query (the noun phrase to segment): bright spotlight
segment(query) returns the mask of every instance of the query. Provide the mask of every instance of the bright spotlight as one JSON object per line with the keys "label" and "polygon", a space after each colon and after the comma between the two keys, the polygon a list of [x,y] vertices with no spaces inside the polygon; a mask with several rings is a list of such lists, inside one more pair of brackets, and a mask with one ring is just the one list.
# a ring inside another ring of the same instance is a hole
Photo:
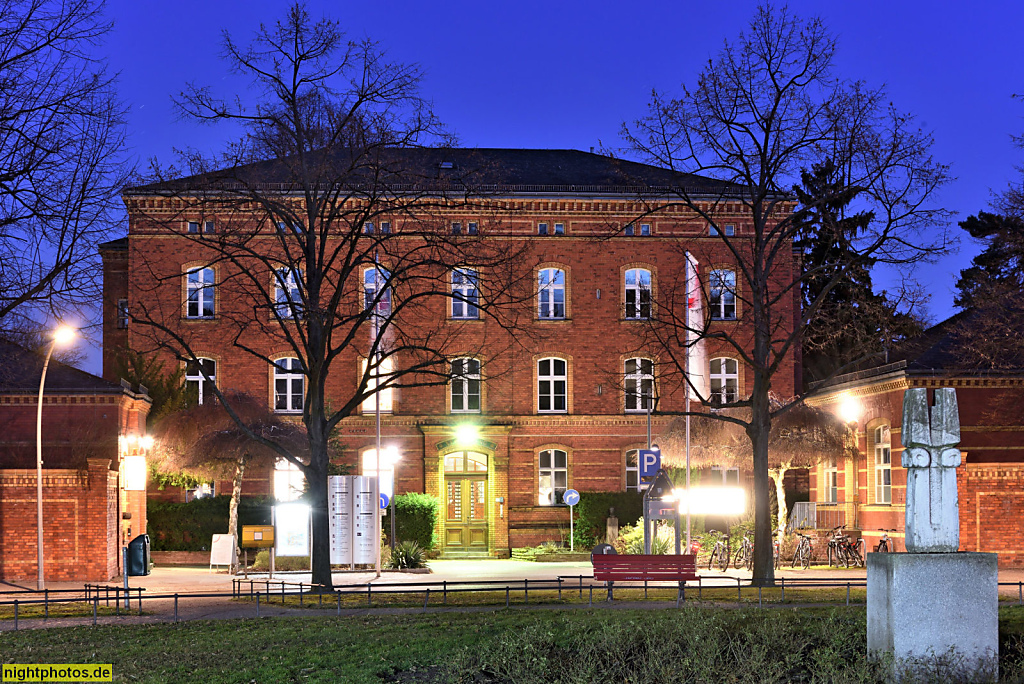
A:
{"label": "bright spotlight", "polygon": [[477,426],[472,424],[463,424],[458,426],[457,427],[455,433],[457,443],[462,446],[468,446],[476,443],[478,439],[479,431]]}
{"label": "bright spotlight", "polygon": [[76,332],[74,328],[70,326],[62,324],[56,328],[53,334],[53,338],[55,343],[61,346],[64,346],[71,343],[76,336]]}
{"label": "bright spotlight", "polygon": [[845,396],[841,401],[839,408],[839,413],[842,420],[847,423],[854,423],[858,421],[861,411],[860,402],[851,396]]}
{"label": "bright spotlight", "polygon": [[738,516],[743,514],[746,508],[745,491],[742,487],[691,487],[688,495],[685,489],[673,489],[674,498],[678,498],[680,514],[728,516]]}

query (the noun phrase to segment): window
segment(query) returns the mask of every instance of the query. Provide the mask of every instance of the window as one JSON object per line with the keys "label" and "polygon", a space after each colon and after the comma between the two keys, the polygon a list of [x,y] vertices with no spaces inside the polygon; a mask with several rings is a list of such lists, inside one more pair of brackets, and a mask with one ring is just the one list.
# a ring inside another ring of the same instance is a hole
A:
{"label": "window", "polygon": [[[384,382],[387,382],[387,378],[393,371],[393,362],[391,358],[382,358],[374,374],[369,377],[367,384],[367,396],[363,401],[361,407],[363,414],[375,414],[377,409],[377,398],[379,394],[379,405],[381,413],[391,413],[393,409],[393,391],[390,386],[383,389],[378,393],[374,392],[378,384],[377,376],[385,378]],[[362,370],[365,375],[367,371],[367,359],[362,361]]]}
{"label": "window", "polygon": [[364,222],[363,227],[363,233],[369,235],[374,234],[374,224],[371,222]]}
{"label": "window", "polygon": [[477,271],[470,269],[455,269],[451,274],[452,290],[452,302],[451,317],[459,319],[479,319],[479,301],[478,278]]}
{"label": "window", "polygon": [[538,235],[548,235],[548,223],[538,223]]}
{"label": "window", "polygon": [[823,490],[825,502],[834,503],[838,502],[838,469],[836,461],[833,459],[826,462],[824,470],[824,475]]}
{"label": "window", "polygon": [[710,360],[710,397],[712,404],[723,404],[733,402],[738,399],[738,360],[729,358],[716,358]]}
{"label": "window", "polygon": [[625,274],[625,319],[649,319],[651,314],[651,272],[644,269],[628,269]]}
{"label": "window", "polygon": [[544,506],[558,505],[562,503],[562,496],[567,488],[567,452],[556,449],[543,450],[539,455],[538,488],[539,497],[538,501],[539,505]]}
{"label": "window", "polygon": [[[215,233],[215,225],[214,221],[206,221],[202,223],[203,228],[203,232],[209,234]],[[188,233],[193,234],[198,234],[200,231],[200,222],[194,222],[190,221],[188,224]]]}
{"label": "window", "polygon": [[212,318],[215,313],[215,273],[213,268],[206,267],[188,270],[186,275],[187,283],[187,295],[186,318]]}
{"label": "window", "polygon": [[891,435],[889,426],[881,425],[874,429],[875,490],[875,502],[882,504],[891,504]]}
{"label": "window", "polygon": [[469,451],[464,452],[460,451],[445,455],[444,460],[444,473],[486,473],[488,469],[488,458],[486,454]]}
{"label": "window", "polygon": [[653,407],[654,386],[653,363],[650,359],[634,358],[625,361],[624,385],[625,393],[625,412],[644,412]]}
{"label": "window", "polygon": [[385,288],[391,273],[380,267],[369,268],[364,271],[364,309],[376,308],[377,315],[381,317],[389,316],[391,312],[391,290]]}
{"label": "window", "polygon": [[185,377],[186,389],[190,395],[194,392],[199,405],[210,402],[216,398],[212,388],[215,383],[216,377],[216,363],[213,359],[199,358],[198,362],[190,361],[186,364]]}
{"label": "window", "polygon": [[640,224],[640,236],[651,236],[651,224]]}
{"label": "window", "polygon": [[564,223],[554,223],[553,226],[554,235],[565,235],[565,230]]}
{"label": "window", "polygon": [[735,272],[730,270],[712,270],[709,275],[710,305],[711,318],[717,320],[736,320],[736,300],[735,296],[736,282]]}
{"label": "window", "polygon": [[379,225],[379,234],[390,234],[391,230],[391,223],[388,221],[382,221]]}
{"label": "window", "polygon": [[479,231],[477,222],[468,222],[467,227],[467,233],[470,235],[478,235]]}
{"label": "window", "polygon": [[626,491],[643,491],[650,485],[640,481],[640,474],[638,456],[639,450],[633,449],[626,452],[625,470],[626,482]]}
{"label": "window", "polygon": [[128,299],[119,299],[117,302],[116,312],[117,320],[117,329],[127,329],[130,318]]}
{"label": "window", "polygon": [[623,232],[624,236],[634,236],[635,232],[634,224],[628,224],[624,227]]}
{"label": "window", "polygon": [[287,221],[276,221],[275,223],[278,233],[286,234],[294,231],[295,233],[302,234],[303,232],[302,226],[299,224],[290,225]]}
{"label": "window", "polygon": [[739,486],[740,483],[739,468],[723,468],[720,466],[712,466],[710,484],[713,486],[721,485],[722,486]]}
{"label": "window", "polygon": [[548,320],[557,320],[564,319],[566,315],[565,300],[565,271],[555,268],[547,268],[538,270],[538,297],[539,301],[538,318]]}
{"label": "window", "polygon": [[302,308],[300,288],[301,271],[288,267],[275,269],[275,311],[281,319],[302,318]]}
{"label": "window", "polygon": [[299,413],[303,411],[304,393],[304,375],[300,359],[291,357],[281,359],[274,362],[274,410],[279,413]]}
{"label": "window", "polygon": [[395,464],[399,456],[396,448],[381,448],[380,460],[378,462],[376,449],[369,449],[363,453],[361,475],[366,476],[377,476],[378,468],[380,476],[380,493],[387,495],[391,499],[394,494]]}
{"label": "window", "polygon": [[279,459],[275,464],[273,480],[273,495],[277,502],[286,502],[298,500],[305,493],[306,483],[303,473],[297,465],[285,459]]}
{"label": "window", "polygon": [[215,233],[215,225],[213,221],[206,221],[204,224],[204,233],[210,234]]}
{"label": "window", "polygon": [[725,236],[730,236],[730,237],[735,235],[735,224],[724,224],[721,234],[717,227],[713,225],[709,225],[708,231],[710,236],[720,236],[723,232]]}
{"label": "window", "polygon": [[545,358],[538,361],[538,411],[542,413],[567,413],[567,364],[565,360],[554,358]]}
{"label": "window", "polygon": [[187,223],[187,232],[191,234],[198,234],[200,231],[200,222],[193,222],[191,221]]}
{"label": "window", "polygon": [[451,227],[451,235],[460,235],[462,231],[462,226],[461,222],[452,222]]}
{"label": "window", "polygon": [[451,384],[451,413],[479,413],[481,409],[481,383],[480,364],[479,360],[471,358],[454,359],[451,366],[452,379]]}

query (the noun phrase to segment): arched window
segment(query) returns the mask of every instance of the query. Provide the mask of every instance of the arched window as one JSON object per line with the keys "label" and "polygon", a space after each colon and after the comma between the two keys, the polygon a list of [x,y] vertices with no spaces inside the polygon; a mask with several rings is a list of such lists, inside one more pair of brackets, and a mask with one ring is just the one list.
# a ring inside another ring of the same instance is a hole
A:
{"label": "arched window", "polygon": [[711,403],[716,404],[723,404],[733,402],[738,399],[738,384],[739,380],[738,367],[738,360],[729,358],[715,358],[710,360],[710,387]]}
{"label": "arched window", "polygon": [[301,413],[303,409],[304,393],[304,374],[301,362],[298,358],[289,357],[280,359],[274,362],[274,382],[275,412],[282,413]]}
{"label": "arched window", "polygon": [[564,359],[554,358],[546,358],[538,361],[537,371],[538,385],[538,412],[543,413],[567,413],[567,364]]}
{"label": "arched window", "polygon": [[651,274],[648,270],[636,268],[627,270],[625,274],[625,319],[649,319],[651,314]]}
{"label": "arched window", "polygon": [[649,359],[639,358],[625,360],[624,378],[625,406],[626,412],[644,412],[653,407],[654,389],[654,382],[653,361]]}
{"label": "arched window", "polygon": [[190,392],[195,392],[198,404],[208,403],[216,399],[212,388],[216,380],[216,361],[208,358],[199,358],[198,362],[190,360],[186,365],[185,375],[186,387]]}
{"label": "arched window", "polygon": [[562,496],[567,488],[567,452],[557,449],[549,449],[540,452],[539,457],[538,484],[538,503],[542,506],[559,505],[562,501]]}
{"label": "arched window", "polygon": [[731,270],[712,270],[709,275],[709,297],[710,317],[715,320],[735,320],[737,316],[736,307],[736,273]]}
{"label": "arched window", "polygon": [[546,268],[538,270],[538,318],[545,320],[557,320],[564,319],[566,315],[565,296],[565,272],[557,268]]}
{"label": "arched window", "polygon": [[451,371],[452,376],[451,387],[451,413],[479,413],[481,409],[481,383],[480,364],[479,360],[472,358],[461,358],[452,360]]}

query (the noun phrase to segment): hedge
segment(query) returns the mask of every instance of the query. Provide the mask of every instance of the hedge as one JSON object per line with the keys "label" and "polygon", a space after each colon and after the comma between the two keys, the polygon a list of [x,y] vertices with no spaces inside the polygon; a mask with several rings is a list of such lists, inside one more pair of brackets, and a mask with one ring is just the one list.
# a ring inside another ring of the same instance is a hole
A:
{"label": "hedge", "polygon": [[[396,514],[396,535],[399,541],[414,541],[422,548],[429,550],[434,548],[436,543],[435,530],[440,508],[440,500],[432,495],[417,493],[395,495],[394,499]],[[390,537],[391,524],[390,520],[391,510],[390,505],[382,522],[384,534]]]}
{"label": "hedge", "polygon": [[[153,551],[208,551],[213,535],[227,533],[229,516],[230,496],[199,498],[187,503],[152,501],[147,501],[147,525]],[[237,539],[241,539],[241,525],[266,525],[271,523],[273,499],[242,498],[239,503]]]}
{"label": "hedge", "polygon": [[609,509],[614,507],[620,525],[632,524],[642,517],[642,492],[631,491],[627,492],[580,492],[580,503],[575,506],[574,536],[577,543],[588,547],[604,541],[606,530],[606,520],[609,515]]}

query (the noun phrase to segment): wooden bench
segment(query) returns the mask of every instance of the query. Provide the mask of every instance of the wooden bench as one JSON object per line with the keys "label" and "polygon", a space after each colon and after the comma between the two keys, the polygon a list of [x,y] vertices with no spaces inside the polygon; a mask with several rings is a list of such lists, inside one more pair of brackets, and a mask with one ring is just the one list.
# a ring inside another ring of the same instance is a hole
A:
{"label": "wooden bench", "polygon": [[608,599],[612,600],[612,584],[616,581],[669,581],[682,582],[699,579],[696,570],[696,556],[691,554],[673,555],[634,555],[594,554],[592,558],[595,580],[608,582]]}

